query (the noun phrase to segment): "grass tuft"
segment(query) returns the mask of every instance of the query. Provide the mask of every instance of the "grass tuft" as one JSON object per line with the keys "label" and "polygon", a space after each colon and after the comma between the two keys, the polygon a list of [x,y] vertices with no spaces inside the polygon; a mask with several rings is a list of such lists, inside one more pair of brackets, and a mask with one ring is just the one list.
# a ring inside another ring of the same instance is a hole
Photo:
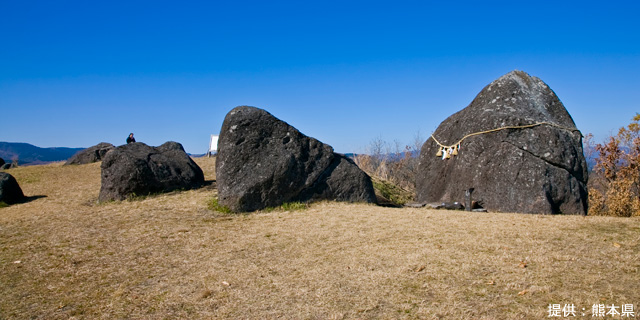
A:
{"label": "grass tuft", "polygon": [[269,207],[262,210],[263,212],[284,211],[296,211],[303,210],[309,208],[309,204],[304,202],[300,202],[299,201],[295,202],[286,202],[281,205],[277,207]]}
{"label": "grass tuft", "polygon": [[219,204],[218,199],[217,197],[212,197],[208,202],[207,206],[209,210],[227,214],[229,214],[233,213],[231,209],[229,207]]}
{"label": "grass tuft", "polygon": [[0,201],[0,208],[4,208],[9,206],[8,204],[2,201]]}
{"label": "grass tuft", "polygon": [[372,182],[378,198],[380,204],[390,204],[394,206],[401,206],[409,202],[413,201],[414,195],[410,192],[388,181],[382,180],[383,179],[372,178]]}

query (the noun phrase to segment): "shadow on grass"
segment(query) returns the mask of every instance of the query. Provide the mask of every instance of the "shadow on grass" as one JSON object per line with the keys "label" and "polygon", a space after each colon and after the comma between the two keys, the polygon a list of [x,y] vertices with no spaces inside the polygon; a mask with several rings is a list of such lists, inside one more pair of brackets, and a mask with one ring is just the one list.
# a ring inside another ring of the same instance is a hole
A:
{"label": "shadow on grass", "polygon": [[25,203],[28,203],[42,198],[46,198],[48,196],[44,195],[37,195],[33,196],[30,196],[26,197],[20,201],[15,204]]}
{"label": "shadow on grass", "polygon": [[26,203],[28,203],[38,199],[48,197],[45,195],[37,195],[35,196],[25,197],[22,199],[16,202],[13,202],[7,203],[3,201],[0,201],[0,208],[8,207],[8,206]]}
{"label": "shadow on grass", "polygon": [[216,180],[206,180],[201,187],[207,190],[217,189],[217,187]]}

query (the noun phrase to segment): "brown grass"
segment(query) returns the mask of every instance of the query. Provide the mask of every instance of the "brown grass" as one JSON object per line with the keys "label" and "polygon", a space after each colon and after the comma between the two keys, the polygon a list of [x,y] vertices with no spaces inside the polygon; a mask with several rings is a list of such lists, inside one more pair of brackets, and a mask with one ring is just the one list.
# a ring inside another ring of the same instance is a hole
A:
{"label": "brown grass", "polygon": [[[301,211],[277,211],[240,215],[228,215],[209,211],[206,206],[215,192],[214,186],[121,202],[96,204],[100,183],[100,164],[69,166],[55,164],[11,169],[31,202],[0,208],[0,319],[122,319],[235,319],[439,319],[546,319],[549,304],[573,304],[590,319],[592,304],[634,304],[636,312],[640,310],[640,218],[557,216],[461,212],[384,208],[370,205],[323,202]],[[210,181],[214,179],[214,159],[196,159]]]}

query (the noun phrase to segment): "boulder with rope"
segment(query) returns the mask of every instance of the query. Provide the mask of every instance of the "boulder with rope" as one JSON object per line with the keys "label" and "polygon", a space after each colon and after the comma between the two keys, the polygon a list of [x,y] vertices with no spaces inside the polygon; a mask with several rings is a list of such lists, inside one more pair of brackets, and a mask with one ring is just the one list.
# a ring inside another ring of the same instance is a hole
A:
{"label": "boulder with rope", "polygon": [[569,114],[555,93],[541,80],[521,71],[513,71],[501,77],[485,87],[467,107],[444,120],[422,147],[417,180],[417,200],[422,203],[463,201],[467,189],[474,188],[474,197],[489,211],[553,214],[574,214],[585,215],[587,211],[587,167],[582,148],[582,136]]}

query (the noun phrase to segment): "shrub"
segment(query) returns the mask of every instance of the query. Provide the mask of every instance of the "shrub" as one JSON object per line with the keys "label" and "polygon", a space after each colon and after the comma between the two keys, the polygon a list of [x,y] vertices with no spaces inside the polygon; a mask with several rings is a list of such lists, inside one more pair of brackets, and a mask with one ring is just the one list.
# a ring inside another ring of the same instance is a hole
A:
{"label": "shrub", "polygon": [[402,149],[402,144],[397,140],[390,144],[385,142],[379,137],[373,140],[369,147],[368,154],[358,155],[354,156],[354,162],[372,178],[377,194],[381,195],[387,200],[396,205],[402,205],[412,200],[415,193],[416,174],[418,169],[419,155],[423,140],[419,133],[415,136],[412,145],[407,145]]}
{"label": "shrub", "polygon": [[401,206],[413,200],[414,200],[414,194],[394,184],[387,181],[381,180],[374,177],[372,180],[373,185],[380,205],[397,206]]}
{"label": "shrub", "polygon": [[[627,217],[640,215],[640,114],[636,114],[631,123],[626,127],[621,128],[616,136],[612,137],[604,144],[596,144],[593,148],[596,152],[596,163],[590,176],[589,185],[589,214]],[[587,136],[586,143],[590,143],[591,136]]]}

